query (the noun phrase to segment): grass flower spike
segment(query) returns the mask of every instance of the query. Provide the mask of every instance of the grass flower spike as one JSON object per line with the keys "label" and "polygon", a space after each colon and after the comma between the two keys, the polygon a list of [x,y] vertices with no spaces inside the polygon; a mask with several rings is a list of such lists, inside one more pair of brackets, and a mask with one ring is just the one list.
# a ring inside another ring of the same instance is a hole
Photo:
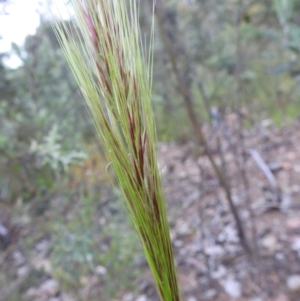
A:
{"label": "grass flower spike", "polygon": [[[164,194],[158,169],[155,148],[156,134],[151,102],[152,76],[152,51],[146,53],[141,41],[139,23],[138,2],[134,0],[125,1],[119,0],[71,0],[77,22],[77,27],[72,29],[63,22],[56,22],[55,30],[86,101],[114,172],[127,204],[127,210],[143,245],[144,251],[162,301],[177,301],[181,300],[174,266],[173,255],[168,226]],[[150,41],[150,49],[152,48],[153,32]]]}

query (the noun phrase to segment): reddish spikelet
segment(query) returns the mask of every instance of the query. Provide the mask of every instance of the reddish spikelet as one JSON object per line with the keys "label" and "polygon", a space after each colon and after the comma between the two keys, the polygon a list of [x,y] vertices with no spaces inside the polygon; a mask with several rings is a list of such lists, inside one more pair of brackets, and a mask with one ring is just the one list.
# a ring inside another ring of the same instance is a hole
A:
{"label": "reddish spikelet", "polygon": [[139,153],[137,149],[135,135],[136,137],[136,130],[135,121],[133,117],[130,113],[128,107],[127,110],[127,114],[129,126],[129,128],[131,143],[133,150],[133,157],[132,162],[134,169],[138,185],[142,190],[143,186],[143,178],[142,173],[140,168],[138,168],[137,162],[139,162]]}
{"label": "reddish spikelet", "polygon": [[[127,201],[128,212],[142,241],[150,267],[154,275],[155,283],[163,301],[180,301],[178,290],[172,251],[161,183],[159,177],[155,153],[155,129],[150,105],[151,97],[150,93],[152,65],[148,67],[145,74],[146,60],[139,46],[140,40],[138,24],[138,14],[134,6],[137,0],[131,0],[129,14],[126,10],[128,2],[123,0],[74,0],[75,7],[82,35],[79,36],[80,41],[78,49],[74,44],[66,45],[66,52],[70,57],[71,64],[83,91],[87,102],[91,110],[108,156],[115,171],[116,178]],[[81,65],[77,66],[77,59],[82,56]],[[59,31],[63,34],[63,28]],[[64,36],[63,42],[67,40]]]}
{"label": "reddish spikelet", "polygon": [[90,33],[93,45],[97,47],[94,47],[97,49],[99,45],[98,46],[99,41],[99,37],[97,32],[92,21],[90,17],[87,13],[85,8],[82,2],[79,2],[80,7],[84,16],[86,23]]}
{"label": "reddish spikelet", "polygon": [[111,86],[103,69],[100,65],[100,64],[97,60],[96,62],[97,70],[98,70],[100,78],[99,81],[100,82],[102,81],[104,84],[109,94],[112,96],[112,91]]}
{"label": "reddish spikelet", "polygon": [[[87,12],[82,2],[79,2],[84,18],[90,34],[92,49],[91,49],[95,60],[97,69],[99,74],[99,82],[103,82],[109,94],[112,96],[112,91],[111,86],[108,79],[107,78],[106,74],[110,75],[110,70],[108,62],[105,56],[106,55],[102,56],[105,66],[106,70],[106,73],[103,69],[98,59],[98,54],[100,51],[100,46],[99,37],[98,33],[90,16]],[[94,2],[90,3],[92,7],[92,9],[96,9],[95,4]],[[102,24],[98,18],[97,19],[98,24]],[[110,38],[107,34],[107,38],[109,38],[110,40]],[[101,1],[101,2],[103,6],[103,1]]]}

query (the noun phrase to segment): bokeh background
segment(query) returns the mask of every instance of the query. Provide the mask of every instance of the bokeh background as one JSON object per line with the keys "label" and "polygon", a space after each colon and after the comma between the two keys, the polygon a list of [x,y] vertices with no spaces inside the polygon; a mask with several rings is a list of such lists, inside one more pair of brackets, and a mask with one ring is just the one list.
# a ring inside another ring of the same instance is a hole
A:
{"label": "bokeh background", "polygon": [[[159,162],[165,186],[175,258],[184,299],[188,301],[211,300],[300,301],[300,163],[299,140],[300,76],[300,2],[296,0],[157,0],[155,14],[153,105],[157,125]],[[108,168],[108,164],[77,85],[51,27],[49,1],[0,0],[0,301],[112,301],[137,301],[158,300],[139,242],[126,215],[121,195]],[[140,23],[143,34],[147,40],[152,19],[152,0],[140,0]],[[69,3],[62,0],[58,8],[65,22],[74,27],[65,10]],[[227,190],[212,165],[208,152],[224,176]],[[204,145],[195,136],[195,126],[204,134]]]}

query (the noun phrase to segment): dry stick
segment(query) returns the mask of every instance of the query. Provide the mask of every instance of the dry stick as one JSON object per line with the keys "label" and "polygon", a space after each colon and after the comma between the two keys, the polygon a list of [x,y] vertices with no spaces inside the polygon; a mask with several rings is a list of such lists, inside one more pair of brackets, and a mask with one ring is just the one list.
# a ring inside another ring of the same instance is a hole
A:
{"label": "dry stick", "polygon": [[281,200],[281,190],[272,172],[268,166],[258,152],[259,151],[253,150],[255,149],[251,149],[249,150],[250,154],[258,166],[262,171],[267,179],[276,198],[276,200],[279,204]]}
{"label": "dry stick", "polygon": [[175,74],[177,82],[179,87],[179,91],[182,96],[185,106],[186,111],[192,126],[198,145],[203,148],[204,152],[208,159],[213,169],[216,174],[219,181],[225,192],[226,197],[231,211],[235,220],[240,241],[246,253],[252,258],[252,251],[250,247],[247,239],[245,233],[241,220],[236,207],[233,201],[229,185],[225,175],[219,168],[210,152],[205,138],[202,129],[199,124],[198,120],[193,108],[193,104],[188,85],[184,80],[181,75],[177,63],[177,59],[178,55],[174,52],[174,47],[171,46],[166,34],[163,22],[162,7],[160,1],[157,1],[157,6],[155,12],[158,22],[160,29],[161,36],[167,52],[169,56],[173,70]]}

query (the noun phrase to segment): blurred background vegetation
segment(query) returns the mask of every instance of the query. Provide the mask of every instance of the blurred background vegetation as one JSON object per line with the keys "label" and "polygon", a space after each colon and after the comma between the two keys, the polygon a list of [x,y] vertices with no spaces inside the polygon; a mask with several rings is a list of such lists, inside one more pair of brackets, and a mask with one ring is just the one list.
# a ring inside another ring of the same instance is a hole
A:
{"label": "blurred background vegetation", "polygon": [[[49,16],[45,13],[40,16],[40,24],[34,35],[28,35],[22,45],[12,44],[10,52],[0,53],[0,280],[0,300],[43,300],[33,288],[49,282],[50,277],[58,282],[52,282],[53,299],[58,291],[55,284],[59,283],[60,291],[67,300],[111,300],[134,288],[144,263],[140,245],[127,220],[117,189],[111,189],[111,178],[103,152],[77,86],[49,23]],[[190,125],[180,90],[180,81],[185,84],[199,123],[208,123],[215,108],[221,113],[238,111],[249,116],[254,124],[266,120],[279,127],[293,122],[299,117],[300,101],[300,2],[296,0],[226,0],[162,0],[158,2],[156,21],[153,103],[159,140],[163,142],[185,142],[193,139]],[[147,34],[151,20],[151,1],[141,1],[141,29]],[[20,0],[8,1],[0,0],[0,18],[9,14],[8,5],[17,5]],[[16,68],[9,67],[9,55],[17,56],[21,62]],[[244,127],[253,126],[245,122]]]}

